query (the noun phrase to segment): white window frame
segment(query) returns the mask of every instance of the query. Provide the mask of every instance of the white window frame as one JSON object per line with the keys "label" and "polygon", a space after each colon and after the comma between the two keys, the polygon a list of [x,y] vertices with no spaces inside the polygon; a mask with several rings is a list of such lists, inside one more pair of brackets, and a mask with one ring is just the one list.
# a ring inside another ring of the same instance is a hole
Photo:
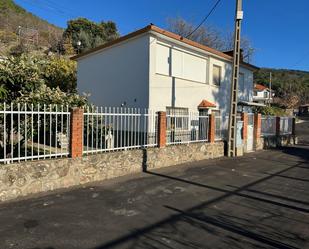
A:
{"label": "white window frame", "polygon": [[[212,84],[215,86],[220,87],[222,82],[222,66],[215,64],[213,64],[212,73]],[[214,75],[214,68],[219,68],[219,84],[215,84]]]}

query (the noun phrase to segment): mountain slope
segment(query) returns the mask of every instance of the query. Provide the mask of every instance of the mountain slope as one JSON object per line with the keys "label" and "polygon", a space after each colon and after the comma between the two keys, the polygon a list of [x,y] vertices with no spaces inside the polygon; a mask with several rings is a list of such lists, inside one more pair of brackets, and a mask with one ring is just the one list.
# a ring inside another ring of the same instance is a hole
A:
{"label": "mountain slope", "polygon": [[309,102],[309,72],[305,71],[284,69],[261,68],[261,69],[255,72],[254,77],[255,83],[258,83],[267,86],[269,85],[269,79],[270,71],[272,74],[272,88],[276,91],[276,96],[281,99],[280,104],[289,107],[297,107],[297,105],[302,104]]}
{"label": "mountain slope", "polygon": [[18,43],[18,39],[20,35],[22,42],[29,45],[34,45],[37,49],[41,49],[45,47],[53,46],[56,41],[61,37],[63,30],[57,26],[53,25],[42,19],[28,12],[23,8],[18,5],[12,0],[0,0],[0,51],[2,54],[6,54],[12,46],[16,46]]}

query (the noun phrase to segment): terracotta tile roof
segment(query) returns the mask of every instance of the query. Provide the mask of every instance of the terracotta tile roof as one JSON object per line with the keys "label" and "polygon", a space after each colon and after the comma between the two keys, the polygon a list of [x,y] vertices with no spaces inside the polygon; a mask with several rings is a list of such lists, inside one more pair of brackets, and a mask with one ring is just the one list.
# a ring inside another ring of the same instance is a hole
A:
{"label": "terracotta tile roof", "polygon": [[268,90],[269,88],[260,84],[255,84],[254,89],[259,91]]}
{"label": "terracotta tile roof", "polygon": [[[222,58],[232,61],[232,56],[207,46],[203,45],[199,43],[188,39],[176,34],[166,30],[160,28],[154,25],[149,25],[147,26],[134,32],[128,34],[112,41],[106,43],[97,47],[72,57],[71,58],[71,59],[76,60],[90,54],[109,47],[142,34],[149,32],[154,32],[165,36],[179,41],[194,47],[208,52],[212,54],[214,54]],[[243,62],[241,62],[242,65],[249,68],[254,70],[259,68],[251,64]]]}
{"label": "terracotta tile roof", "polygon": [[198,108],[213,108],[211,107],[215,108],[216,106],[216,105],[204,99],[205,100],[202,100],[200,104],[199,103]]}

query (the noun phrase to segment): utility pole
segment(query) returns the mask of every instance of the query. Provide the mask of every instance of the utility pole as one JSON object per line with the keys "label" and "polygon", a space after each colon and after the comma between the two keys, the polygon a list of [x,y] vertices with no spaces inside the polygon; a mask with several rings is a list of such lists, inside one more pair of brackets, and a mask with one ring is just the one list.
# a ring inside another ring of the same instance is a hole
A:
{"label": "utility pole", "polygon": [[272,91],[272,74],[270,71],[269,84],[269,103],[268,103],[270,107],[271,105]]}
{"label": "utility pole", "polygon": [[237,112],[238,90],[239,68],[240,64],[240,42],[241,24],[243,17],[242,4],[242,0],[236,0],[236,8],[235,21],[234,42],[233,65],[232,75],[231,90],[230,103],[229,124],[228,153],[228,157],[232,157],[236,156],[236,144],[237,116]]}

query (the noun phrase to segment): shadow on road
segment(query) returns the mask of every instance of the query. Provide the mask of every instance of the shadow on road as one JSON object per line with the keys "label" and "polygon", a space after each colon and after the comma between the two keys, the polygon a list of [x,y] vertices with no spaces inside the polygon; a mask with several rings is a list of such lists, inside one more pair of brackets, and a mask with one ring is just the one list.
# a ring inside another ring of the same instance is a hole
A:
{"label": "shadow on road", "polygon": [[293,147],[283,147],[282,150],[285,153],[289,155],[296,156],[303,160],[304,160],[304,165],[305,163],[308,167],[309,169],[309,143],[308,146],[300,146],[300,145]]}
{"label": "shadow on road", "polygon": [[[205,236],[205,232],[217,236],[230,248],[238,248],[239,244],[247,243],[244,248],[261,248],[270,247],[284,249],[295,249],[300,247],[295,246],[297,240],[299,239],[297,234],[281,234],[275,229],[270,227],[262,230],[257,229],[256,224],[251,224],[250,220],[230,215],[225,212],[214,211],[212,206],[231,197],[245,198],[255,202],[258,210],[259,203],[266,204],[271,207],[269,213],[270,216],[282,215],[275,212],[280,208],[289,209],[293,212],[302,212],[309,215],[309,203],[304,201],[254,190],[252,188],[258,184],[264,183],[292,169],[299,167],[303,162],[299,162],[293,165],[245,185],[240,187],[234,187],[236,190],[230,190],[218,187],[200,183],[172,176],[148,171],[146,167],[144,169],[145,173],[155,176],[196,186],[219,192],[223,194],[186,210],[180,210],[179,208],[166,205],[162,206],[177,213],[160,221],[136,230],[128,234],[94,248],[94,249],[121,248],[187,248],[205,248],[205,244],[199,243],[199,236]],[[187,225],[196,232],[196,239],[192,240],[187,238],[188,233],[184,234],[181,228]],[[305,151],[287,150],[288,153],[294,153],[301,156]],[[166,241],[161,239],[166,237]],[[289,241],[287,244],[285,240]]]}

